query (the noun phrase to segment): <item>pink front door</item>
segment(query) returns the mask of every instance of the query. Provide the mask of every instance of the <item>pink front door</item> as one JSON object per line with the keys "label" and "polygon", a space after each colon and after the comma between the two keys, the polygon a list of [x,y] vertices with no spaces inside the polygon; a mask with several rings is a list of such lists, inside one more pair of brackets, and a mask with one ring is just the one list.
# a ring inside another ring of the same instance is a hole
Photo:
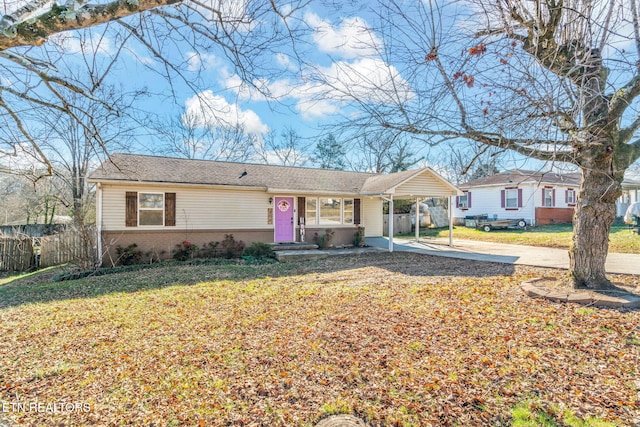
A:
{"label": "pink front door", "polygon": [[275,204],[274,214],[275,218],[275,242],[285,242],[294,241],[294,208],[293,204],[294,200],[293,197],[275,197]]}

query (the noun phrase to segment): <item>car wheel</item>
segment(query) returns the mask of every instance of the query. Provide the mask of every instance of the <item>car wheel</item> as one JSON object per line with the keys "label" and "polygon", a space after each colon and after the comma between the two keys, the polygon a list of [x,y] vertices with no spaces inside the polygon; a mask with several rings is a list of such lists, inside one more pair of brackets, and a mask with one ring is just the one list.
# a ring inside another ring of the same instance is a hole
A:
{"label": "car wheel", "polygon": [[526,222],[523,220],[522,220],[518,222],[517,225],[522,228],[526,227]]}
{"label": "car wheel", "polygon": [[485,225],[484,227],[483,225],[483,230],[486,232],[490,232],[492,229],[490,225]]}

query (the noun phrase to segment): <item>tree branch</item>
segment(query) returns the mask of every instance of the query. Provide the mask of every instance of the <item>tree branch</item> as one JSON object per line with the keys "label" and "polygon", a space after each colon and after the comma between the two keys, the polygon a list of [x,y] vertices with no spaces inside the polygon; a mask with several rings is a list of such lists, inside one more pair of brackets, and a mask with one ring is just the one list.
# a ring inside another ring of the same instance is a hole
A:
{"label": "tree branch", "polygon": [[[38,16],[33,23],[25,22],[8,26],[3,33],[0,33],[0,51],[19,46],[38,46],[43,44],[49,36],[65,31],[79,29],[102,24],[158,7],[179,3],[181,0],[117,0],[106,4],[94,5],[85,5],[75,11],[65,6],[53,5],[49,11]],[[7,22],[6,16],[2,21]]]}
{"label": "tree branch", "polygon": [[640,73],[631,79],[627,84],[614,93],[610,101],[609,108],[609,117],[616,120],[620,119],[627,108],[638,95],[640,95]]}
{"label": "tree branch", "polygon": [[559,140],[544,140],[526,139],[506,138],[502,135],[479,132],[472,129],[461,132],[446,130],[429,130],[419,129],[410,124],[405,126],[398,126],[383,122],[382,126],[386,128],[421,135],[438,136],[446,138],[462,138],[472,140],[495,147],[512,150],[529,157],[544,160],[566,162],[573,162],[573,152],[565,151],[546,151],[538,147],[549,146],[555,147],[568,148],[567,142]]}
{"label": "tree branch", "polygon": [[633,163],[639,159],[640,159],[640,139],[635,140],[635,141],[628,145],[630,153],[629,154],[629,165],[633,164]]}
{"label": "tree branch", "polygon": [[53,167],[51,163],[41,149],[38,143],[34,140],[29,132],[24,127],[22,122],[15,112],[5,103],[2,97],[0,97],[0,106],[9,114],[16,124],[19,130],[25,137],[28,140],[32,147],[40,157],[40,160],[46,165],[47,169],[48,176],[51,176],[53,173]]}
{"label": "tree branch", "polygon": [[623,129],[619,130],[619,139],[620,143],[625,144],[629,142],[633,136],[633,135],[640,127],[640,113],[636,118],[630,125]]}

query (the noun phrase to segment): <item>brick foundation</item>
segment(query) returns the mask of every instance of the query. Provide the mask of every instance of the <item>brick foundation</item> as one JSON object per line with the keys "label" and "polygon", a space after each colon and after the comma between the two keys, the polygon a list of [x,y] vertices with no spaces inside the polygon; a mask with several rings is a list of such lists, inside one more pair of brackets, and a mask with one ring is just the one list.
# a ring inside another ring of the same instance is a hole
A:
{"label": "brick foundation", "polygon": [[[103,265],[110,266],[117,260],[116,247],[120,246],[125,247],[131,244],[135,243],[145,259],[152,258],[168,259],[172,257],[177,245],[181,244],[185,240],[200,247],[202,247],[211,242],[220,242],[224,239],[226,234],[233,234],[234,240],[242,240],[247,246],[254,242],[261,242],[270,243],[274,241],[274,229],[247,229],[225,230],[150,230],[132,229],[119,231],[103,231],[102,235],[103,249]],[[336,246],[353,244],[356,227],[332,229],[334,234],[331,244]],[[305,241],[313,243],[313,237],[316,232],[320,235],[324,235],[326,228],[307,228]],[[296,239],[299,241],[299,230]]]}

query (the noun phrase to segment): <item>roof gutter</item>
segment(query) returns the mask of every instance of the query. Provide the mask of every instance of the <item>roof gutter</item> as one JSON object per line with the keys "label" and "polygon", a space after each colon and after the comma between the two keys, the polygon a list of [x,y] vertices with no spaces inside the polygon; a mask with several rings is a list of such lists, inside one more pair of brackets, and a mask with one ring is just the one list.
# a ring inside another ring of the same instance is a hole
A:
{"label": "roof gutter", "polygon": [[90,178],[86,182],[105,185],[106,184],[117,185],[148,186],[152,186],[156,187],[161,186],[165,187],[167,186],[190,187],[215,188],[235,190],[242,190],[246,191],[257,190],[267,191],[267,187],[261,186],[246,186],[232,185],[218,184],[196,183],[182,183],[174,182],[152,181],[137,181],[123,180],[101,179],[94,179]]}

